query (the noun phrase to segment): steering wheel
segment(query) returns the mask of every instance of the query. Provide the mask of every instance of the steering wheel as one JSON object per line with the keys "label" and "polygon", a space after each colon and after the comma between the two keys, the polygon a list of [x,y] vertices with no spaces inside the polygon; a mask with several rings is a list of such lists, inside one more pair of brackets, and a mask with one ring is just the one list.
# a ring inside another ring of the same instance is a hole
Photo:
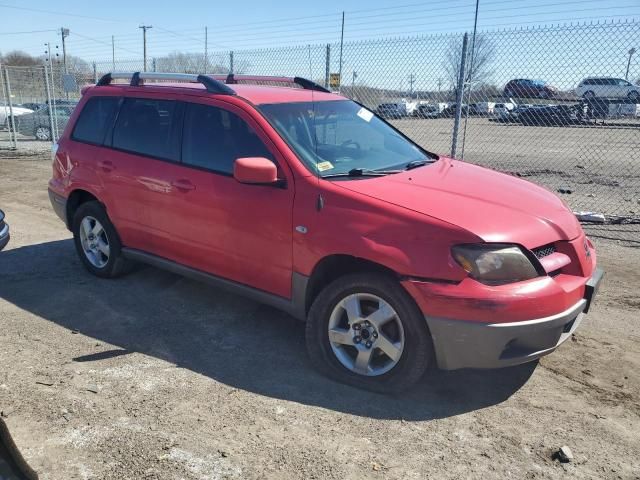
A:
{"label": "steering wheel", "polygon": [[345,141],[340,144],[340,147],[344,147],[344,148],[353,146],[355,149],[360,150],[361,148],[360,144],[350,139]]}

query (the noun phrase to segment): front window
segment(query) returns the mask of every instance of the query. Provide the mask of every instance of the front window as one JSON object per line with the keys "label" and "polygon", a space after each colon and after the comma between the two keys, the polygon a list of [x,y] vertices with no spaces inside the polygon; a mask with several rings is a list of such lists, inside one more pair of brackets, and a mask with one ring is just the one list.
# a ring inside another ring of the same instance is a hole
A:
{"label": "front window", "polygon": [[401,135],[392,127],[377,117],[367,109],[349,100],[289,103],[261,105],[259,108],[310,170],[322,176],[348,173],[353,170],[380,171],[403,169],[410,163],[433,161],[428,153]]}

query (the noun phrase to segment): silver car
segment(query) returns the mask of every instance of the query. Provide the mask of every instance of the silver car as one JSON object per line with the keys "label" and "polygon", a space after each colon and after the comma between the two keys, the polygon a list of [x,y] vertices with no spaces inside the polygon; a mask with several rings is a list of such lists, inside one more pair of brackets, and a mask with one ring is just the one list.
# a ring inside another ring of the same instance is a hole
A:
{"label": "silver car", "polygon": [[[34,136],[37,140],[48,141],[52,139],[50,112],[51,108],[47,105],[36,111],[16,118],[16,129],[18,133],[27,136]],[[60,134],[63,131],[75,107],[76,103],[66,103],[62,105],[56,105],[54,109],[55,115],[53,118],[54,126]]]}
{"label": "silver car", "polygon": [[575,91],[576,95],[585,99],[594,98],[626,98],[633,103],[638,103],[640,100],[640,86],[633,84],[625,79],[610,77],[591,77],[583,80],[579,83]]}

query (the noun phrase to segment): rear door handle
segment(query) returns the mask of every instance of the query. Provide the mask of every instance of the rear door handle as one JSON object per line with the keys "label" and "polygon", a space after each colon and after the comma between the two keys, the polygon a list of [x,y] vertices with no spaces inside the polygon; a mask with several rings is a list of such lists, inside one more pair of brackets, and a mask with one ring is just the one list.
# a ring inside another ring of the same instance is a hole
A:
{"label": "rear door handle", "polygon": [[108,173],[115,169],[114,164],[110,161],[107,160],[103,161],[99,161],[98,164],[99,168]]}
{"label": "rear door handle", "polygon": [[190,191],[195,189],[195,185],[193,185],[189,180],[183,179],[179,179],[181,180],[176,180],[171,183],[171,185],[181,191],[185,192]]}

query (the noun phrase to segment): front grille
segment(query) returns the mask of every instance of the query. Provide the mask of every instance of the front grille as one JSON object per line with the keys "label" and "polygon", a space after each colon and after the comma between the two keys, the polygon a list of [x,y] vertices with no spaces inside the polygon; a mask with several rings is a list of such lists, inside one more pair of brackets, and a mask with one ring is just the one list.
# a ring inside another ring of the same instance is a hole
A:
{"label": "front grille", "polygon": [[543,258],[552,254],[556,252],[556,249],[554,245],[547,245],[532,250],[535,256],[539,259]]}

